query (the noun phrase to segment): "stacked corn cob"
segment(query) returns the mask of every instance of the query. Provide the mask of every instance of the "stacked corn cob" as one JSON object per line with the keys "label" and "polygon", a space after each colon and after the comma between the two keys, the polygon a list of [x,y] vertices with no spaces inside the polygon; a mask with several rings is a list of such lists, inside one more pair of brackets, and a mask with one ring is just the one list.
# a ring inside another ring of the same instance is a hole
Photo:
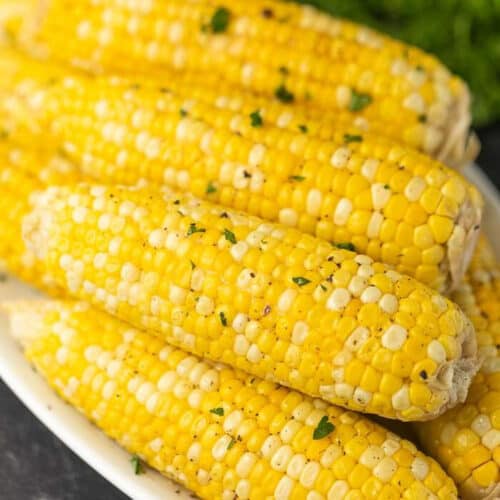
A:
{"label": "stacked corn cob", "polygon": [[478,233],[482,202],[477,191],[460,176],[440,163],[399,144],[369,134],[353,135],[341,129],[334,131],[329,140],[310,138],[299,130],[286,131],[274,126],[260,127],[259,115],[247,116],[150,87],[141,88],[124,78],[106,77],[93,78],[79,74],[63,77],[60,69],[33,62],[24,66],[22,58],[6,56],[14,69],[5,84],[11,95],[5,106],[12,116],[28,116],[43,128],[49,127],[67,153],[89,175],[107,182],[132,183],[146,179],[191,192],[198,196],[300,229],[336,243],[347,243],[373,258],[395,266],[398,271],[412,276],[441,291],[457,284],[463,275]]}
{"label": "stacked corn cob", "polygon": [[470,324],[455,305],[411,278],[402,276],[370,258],[339,249],[308,235],[175,193],[97,185],[82,185],[68,188],[51,188],[37,200],[37,207],[24,223],[26,243],[37,253],[53,278],[73,295],[89,301],[131,323],[155,332],[168,342],[215,361],[221,361],[343,406],[403,420],[422,420],[437,415],[464,398],[474,368],[475,340]]}
{"label": "stacked corn cob", "polygon": [[107,315],[77,303],[44,302],[11,306],[12,330],[17,333],[25,347],[27,356],[63,398],[75,406],[112,437],[166,475],[187,486],[203,498],[246,499],[278,498],[337,499],[456,499],[455,485],[435,462],[416,450],[414,445],[385,430],[366,418],[321,402],[234,369],[210,363],[172,347]]}
{"label": "stacked corn cob", "polygon": [[452,296],[472,321],[476,329],[480,353],[484,359],[480,373],[474,378],[467,401],[434,421],[417,426],[422,443],[427,451],[439,461],[456,481],[464,498],[498,498],[500,494],[499,480],[500,452],[500,359],[499,355],[500,341],[500,268],[487,242],[483,239],[479,245],[463,284]]}
{"label": "stacked corn cob", "polygon": [[[465,400],[470,381],[477,371],[476,338],[471,323],[456,305],[425,285],[444,292],[460,284],[478,236],[482,202],[474,187],[422,151],[450,163],[461,163],[467,154],[468,96],[466,87],[430,56],[363,28],[288,3],[234,0],[226,7],[210,0],[126,2],[97,0],[76,2],[52,0],[34,16],[20,16],[8,1],[3,23],[25,49],[51,60],[42,62],[3,48],[0,59],[0,125],[14,132],[17,154],[5,154],[0,183],[9,193],[4,202],[18,207],[9,215],[0,252],[13,272],[38,285],[93,303],[53,302],[11,304],[9,315],[29,358],[57,391],[123,446],[205,498],[384,499],[456,498],[455,486],[438,465],[405,442],[362,417],[329,404],[407,421],[438,419],[417,425],[424,445],[456,481],[465,499],[498,496],[498,451],[496,319],[493,305],[476,305],[496,287],[495,276],[476,256],[464,284],[453,296],[475,323],[481,352],[489,356],[464,404],[442,413]],[[82,176],[71,167],[40,169],[55,153],[67,155],[85,174],[109,185],[74,184]],[[36,165],[33,144],[44,152]],[[148,180],[150,186],[116,187]],[[192,193],[180,195],[157,183]],[[368,253],[359,256],[341,247]],[[4,149],[15,147],[10,136]],[[277,386],[275,381],[306,394]],[[131,77],[139,65],[145,72]],[[478,306],[489,319],[478,317]]]}
{"label": "stacked corn cob", "polygon": [[466,86],[431,56],[357,25],[322,15],[313,9],[273,0],[252,2],[251,6],[244,0],[233,0],[225,5],[211,0],[125,3],[116,0],[80,2],[69,9],[65,0],[51,0],[34,38],[47,55],[98,70],[145,71],[163,76],[162,71],[201,72],[203,82],[217,82],[221,80],[254,93],[306,108],[325,110],[386,125],[386,133],[398,140],[450,162],[461,162],[466,147],[469,122],[469,96]]}

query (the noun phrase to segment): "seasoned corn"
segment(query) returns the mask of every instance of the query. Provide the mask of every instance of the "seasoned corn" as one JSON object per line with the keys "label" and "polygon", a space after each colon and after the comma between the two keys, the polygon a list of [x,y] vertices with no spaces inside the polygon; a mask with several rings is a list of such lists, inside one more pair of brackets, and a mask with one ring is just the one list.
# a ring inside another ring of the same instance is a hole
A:
{"label": "seasoned corn", "polygon": [[[168,342],[208,359],[224,362],[258,376],[267,377],[311,395],[349,408],[404,420],[426,420],[464,399],[471,376],[475,373],[475,337],[469,322],[454,304],[410,277],[405,277],[366,256],[336,248],[310,235],[183,195],[146,189],[82,185],[49,189],[38,200],[37,208],[24,221],[25,240],[44,262],[53,278],[73,296],[86,300],[136,326],[150,330]],[[414,368],[423,365],[429,368],[425,378]]]}
{"label": "seasoned corn", "polygon": [[117,0],[79,2],[69,10],[64,0],[52,0],[39,30],[37,40],[47,55],[97,70],[121,70],[135,74],[140,71],[161,76],[163,68],[179,72],[196,71],[227,82],[268,98],[276,97],[291,106],[333,111],[346,110],[354,115],[388,123],[398,139],[450,161],[460,160],[465,150],[470,120],[468,90],[464,84],[433,57],[360,26],[338,19],[330,19],[311,8],[271,0],[252,2],[232,0],[226,4],[211,0],[186,3],[182,0],[152,1],[146,3],[126,4]]}
{"label": "seasoned corn", "polygon": [[394,266],[398,269],[443,292],[461,280],[478,232],[482,202],[477,190],[456,173],[430,158],[374,135],[333,130],[329,140],[311,137],[299,130],[284,130],[271,124],[260,128],[261,115],[244,116],[240,113],[146,86],[140,87],[123,78],[107,77],[91,78],[76,74],[70,77],[46,76],[51,71],[43,68],[40,74],[28,73],[11,86],[4,106],[14,115],[20,114],[40,123],[42,129],[49,128],[60,141],[66,153],[90,175],[103,181],[130,184],[146,179],[191,192],[200,197],[311,233],[336,243],[350,243],[360,252]]}
{"label": "seasoned corn", "polygon": [[487,241],[481,240],[463,284],[452,296],[472,321],[476,329],[479,353],[483,359],[482,368],[473,380],[466,402],[449,411],[434,421],[417,426],[422,444],[427,451],[440,462],[457,483],[463,500],[485,498],[492,499],[500,497],[500,358],[499,354],[500,342],[500,269]]}
{"label": "seasoned corn", "polygon": [[435,461],[418,452],[414,445],[361,416],[338,408],[220,364],[215,365],[170,346],[151,336],[81,303],[60,302],[10,304],[11,331],[24,343],[26,356],[61,396],[77,408],[107,434],[131,452],[162,473],[192,490],[202,498],[281,499],[393,499],[420,500],[426,497],[447,500],[457,498],[455,486]]}

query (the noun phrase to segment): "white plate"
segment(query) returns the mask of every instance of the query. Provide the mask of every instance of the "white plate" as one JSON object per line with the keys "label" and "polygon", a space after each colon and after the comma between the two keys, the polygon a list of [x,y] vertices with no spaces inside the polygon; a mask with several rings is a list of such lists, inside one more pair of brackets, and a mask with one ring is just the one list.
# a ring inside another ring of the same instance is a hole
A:
{"label": "white plate", "polygon": [[[130,455],[109,439],[75,410],[60,400],[45,383],[41,377],[34,372],[24,358],[18,346],[9,336],[5,318],[0,316],[0,376],[31,412],[70,448],[94,469],[127,495],[136,500],[171,499],[187,499],[191,497],[187,491],[150,469],[144,475],[134,475],[130,462]],[[465,174],[479,187],[485,197],[486,205],[484,228],[495,244],[497,255],[500,255],[500,236],[495,226],[500,218],[500,197],[495,188],[477,166],[471,166]],[[0,284],[0,300],[20,298],[25,299],[36,297],[37,292],[11,278],[5,283]]]}

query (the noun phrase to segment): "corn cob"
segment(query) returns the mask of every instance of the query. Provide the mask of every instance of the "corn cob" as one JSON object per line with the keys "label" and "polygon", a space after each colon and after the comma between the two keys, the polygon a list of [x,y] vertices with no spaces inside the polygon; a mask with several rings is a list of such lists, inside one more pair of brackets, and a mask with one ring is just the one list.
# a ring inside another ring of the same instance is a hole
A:
{"label": "corn cob", "polygon": [[45,273],[42,263],[27,249],[23,241],[21,231],[21,220],[32,208],[32,204],[36,194],[47,186],[76,180],[80,176],[68,160],[49,149],[41,149],[30,151],[13,144],[11,138],[0,139],[0,211],[3,215],[0,225],[0,258],[6,269],[25,281],[38,286],[53,294],[57,293],[57,288]]}
{"label": "corn cob", "polygon": [[436,415],[465,398],[470,377],[476,372],[474,333],[465,317],[453,303],[411,278],[402,276],[370,258],[344,250],[300,232],[172,192],[94,185],[50,188],[37,201],[37,208],[24,221],[25,241],[45,263],[53,279],[75,297],[84,299],[136,326],[153,331],[167,342],[209,359],[224,362],[258,376],[262,376],[341,406],[403,420],[424,420]]}
{"label": "corn cob", "polygon": [[174,348],[103,313],[95,311],[80,303],[47,302],[10,304],[11,330],[24,344],[26,356],[62,397],[81,411],[108,435],[162,473],[194,491],[202,498],[281,499],[396,499],[419,500],[423,498],[456,499],[456,487],[434,460],[417,451],[414,445],[363,417],[222,365],[214,365]]}
{"label": "corn cob", "polygon": [[[257,2],[250,9],[246,1],[230,1],[226,7],[217,2],[153,1],[146,4],[126,5],[117,1],[69,2],[51,1],[37,40],[51,56],[96,69],[159,72],[164,68],[180,71],[201,71],[269,98],[275,96],[301,107],[349,111],[354,114],[398,126],[392,129],[400,141],[408,141],[444,160],[454,161],[464,154],[470,120],[468,91],[462,81],[452,76],[438,61],[416,49],[394,41],[354,24],[334,19],[329,22],[311,9],[274,1]],[[415,129],[425,131],[415,138]]]}
{"label": "corn cob", "polygon": [[82,74],[60,79],[52,76],[48,85],[47,70],[41,69],[41,76],[31,73],[12,86],[3,106],[34,121],[37,116],[43,130],[49,126],[67,153],[89,175],[102,181],[132,184],[143,178],[191,192],[198,196],[300,229],[336,243],[352,243],[357,250],[394,266],[400,272],[411,275],[442,292],[461,280],[478,232],[482,202],[476,189],[457,174],[425,156],[370,134],[356,135],[340,130],[333,130],[329,141],[309,137],[300,131],[283,130],[270,124],[265,127],[251,126],[260,116],[249,117],[170,93],[143,87],[138,88],[122,78],[86,78]]}
{"label": "corn cob", "polygon": [[500,497],[499,475],[500,457],[500,273],[498,264],[486,240],[481,240],[462,287],[453,294],[453,298],[463,309],[476,327],[479,351],[484,360],[481,370],[474,379],[466,402],[432,422],[417,425],[422,444],[427,451],[441,463],[456,482],[464,500],[485,498],[495,499]]}

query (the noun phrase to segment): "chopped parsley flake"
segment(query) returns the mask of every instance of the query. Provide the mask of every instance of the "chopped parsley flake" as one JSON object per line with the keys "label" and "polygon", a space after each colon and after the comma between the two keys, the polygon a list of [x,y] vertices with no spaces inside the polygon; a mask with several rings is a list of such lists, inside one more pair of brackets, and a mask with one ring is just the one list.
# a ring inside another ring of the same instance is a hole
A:
{"label": "chopped parsley flake", "polygon": [[326,291],[327,289],[327,287],[325,285],[321,284],[320,286],[323,291]]}
{"label": "chopped parsley flake", "polygon": [[209,182],[206,189],[206,194],[211,194],[217,191],[217,189],[212,182]]}
{"label": "chopped parsley flake", "polygon": [[233,244],[236,244],[237,242],[235,234],[231,231],[229,229],[225,228],[223,232],[224,236],[226,240]]}
{"label": "chopped parsley flake", "polygon": [[362,142],[363,140],[363,139],[362,135],[355,135],[346,133],[345,135],[344,133],[344,139],[345,143],[358,142]]}
{"label": "chopped parsley flake", "polygon": [[420,114],[418,117],[418,121],[421,123],[426,123],[427,121],[427,115],[425,114]]}
{"label": "chopped parsley flake", "polygon": [[292,280],[294,283],[301,287],[311,282],[310,281],[310,280],[306,278],[302,277],[293,277]]}
{"label": "chopped parsley flake", "polygon": [[280,66],[279,69],[279,71],[282,75],[287,76],[289,73],[289,69],[284,66]]}
{"label": "chopped parsley flake", "polygon": [[372,102],[372,97],[368,94],[363,93],[359,93],[353,89],[352,89],[350,102],[349,107],[349,111],[359,111],[363,109],[367,106]]}
{"label": "chopped parsley flake", "polygon": [[308,132],[308,128],[307,125],[303,124],[299,124],[298,127],[298,128],[301,132],[305,134],[306,133]]}
{"label": "chopped parsley flake", "polygon": [[192,270],[195,269],[196,265],[195,264],[191,259],[190,262],[191,268]]}
{"label": "chopped parsley flake", "polygon": [[224,312],[221,311],[219,314],[219,316],[221,323],[223,326],[227,326],[227,319],[224,313]]}
{"label": "chopped parsley flake", "polygon": [[289,176],[289,180],[298,181],[296,182],[301,182],[305,180],[305,178],[304,176],[296,175],[291,175],[293,176]]}
{"label": "chopped parsley flake", "polygon": [[318,440],[324,438],[330,434],[334,431],[335,427],[332,423],[328,421],[328,416],[323,416],[316,427],[313,432],[313,440]]}
{"label": "chopped parsley flake", "polygon": [[204,228],[198,228],[196,225],[196,223],[191,223],[189,226],[187,233],[187,236],[189,236],[195,233],[201,233],[206,232],[206,229]]}
{"label": "chopped parsley flake", "polygon": [[340,242],[342,243],[337,243],[333,245],[340,249],[343,249],[351,251],[356,251],[354,244],[353,244],[349,242]]}
{"label": "chopped parsley flake", "polygon": [[140,475],[144,473],[145,472],[142,464],[141,460],[138,455],[133,455],[130,460],[131,464],[132,464],[133,470],[135,475]]}
{"label": "chopped parsley flake", "polygon": [[214,408],[210,409],[210,413],[216,414],[216,415],[220,416],[224,416],[224,409],[221,407],[216,407],[218,408]]}
{"label": "chopped parsley flake", "polygon": [[383,188],[384,186],[384,190],[385,188],[386,190],[390,189],[390,186],[388,184],[384,184]]}
{"label": "chopped parsley flake", "polygon": [[233,447],[236,442],[233,438],[232,438],[227,447],[228,451],[229,450]]}
{"label": "chopped parsley flake", "polygon": [[188,112],[184,109],[182,107],[179,111],[180,116],[182,117],[186,117],[188,114]]}
{"label": "chopped parsley flake", "polygon": [[225,7],[218,7],[215,11],[208,25],[203,25],[202,28],[203,31],[210,31],[213,33],[222,33],[226,31],[229,24],[231,12]]}
{"label": "chopped parsley flake", "polygon": [[251,126],[254,127],[261,127],[263,124],[263,120],[259,110],[256,110],[250,114]]}
{"label": "chopped parsley flake", "polygon": [[275,97],[279,100],[284,103],[290,103],[294,101],[294,94],[288,90],[284,84],[283,84],[276,88],[275,93]]}

